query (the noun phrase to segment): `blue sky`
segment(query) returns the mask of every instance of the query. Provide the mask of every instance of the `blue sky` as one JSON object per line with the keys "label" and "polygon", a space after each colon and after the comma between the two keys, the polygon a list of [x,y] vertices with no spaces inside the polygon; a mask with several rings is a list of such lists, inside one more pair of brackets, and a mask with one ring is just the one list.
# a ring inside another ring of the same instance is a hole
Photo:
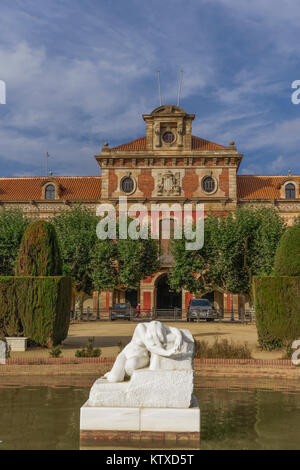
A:
{"label": "blue sky", "polygon": [[192,134],[226,145],[233,139],[244,158],[239,173],[244,174],[287,174],[288,170],[300,174],[300,106],[291,103],[291,83],[300,78],[300,9],[298,0],[41,0],[1,0],[0,13],[0,79],[7,83],[7,105],[0,105],[0,176],[45,175],[45,152],[50,153],[49,166],[55,175],[99,175],[99,168],[93,157],[107,140],[112,146],[143,136],[145,132],[141,114],[150,112],[159,105],[157,89],[157,70],[161,70],[162,103],[176,103],[179,71],[184,70],[181,105],[187,112],[196,113]]}

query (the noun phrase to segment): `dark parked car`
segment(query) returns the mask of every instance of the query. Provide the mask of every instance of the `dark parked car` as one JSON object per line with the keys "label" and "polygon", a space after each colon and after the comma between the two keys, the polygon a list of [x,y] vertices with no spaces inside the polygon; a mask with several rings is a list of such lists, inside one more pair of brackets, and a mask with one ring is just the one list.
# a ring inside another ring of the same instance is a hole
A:
{"label": "dark parked car", "polygon": [[187,322],[200,320],[213,321],[217,318],[217,313],[215,309],[209,300],[205,299],[192,299],[189,303],[187,311]]}
{"label": "dark parked car", "polygon": [[120,319],[129,320],[130,322],[132,308],[130,304],[128,303],[118,303],[120,304],[116,304],[111,307],[110,314],[110,320],[115,320]]}

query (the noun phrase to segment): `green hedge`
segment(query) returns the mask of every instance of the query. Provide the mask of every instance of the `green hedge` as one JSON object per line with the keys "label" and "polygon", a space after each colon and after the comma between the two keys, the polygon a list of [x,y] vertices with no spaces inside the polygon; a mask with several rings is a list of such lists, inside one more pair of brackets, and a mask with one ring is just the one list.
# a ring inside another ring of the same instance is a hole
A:
{"label": "green hedge", "polygon": [[49,347],[59,344],[66,338],[68,331],[70,315],[72,288],[71,278],[59,276],[35,277],[23,276],[21,277],[0,277],[0,332],[6,336],[19,336],[24,335],[40,345]]}
{"label": "green hedge", "polygon": [[300,276],[300,225],[294,225],[296,226],[289,227],[286,231],[282,236],[277,247],[274,262],[274,274],[280,276]]}
{"label": "green hedge", "polygon": [[283,346],[287,347],[292,341],[300,337],[300,277],[284,276],[267,276],[261,277],[255,276],[253,279],[253,291],[256,314],[256,322],[259,344],[265,349],[275,349]]}

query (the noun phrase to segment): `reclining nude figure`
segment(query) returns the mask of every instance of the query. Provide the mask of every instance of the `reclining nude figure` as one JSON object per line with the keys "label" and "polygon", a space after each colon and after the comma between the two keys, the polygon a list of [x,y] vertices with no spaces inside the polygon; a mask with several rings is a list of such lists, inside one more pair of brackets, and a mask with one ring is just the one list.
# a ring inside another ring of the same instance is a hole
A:
{"label": "reclining nude figure", "polygon": [[180,352],[183,342],[182,332],[177,328],[164,325],[158,321],[153,321],[149,323],[141,323],[136,327],[131,341],[118,355],[110,372],[107,373],[103,376],[110,382],[123,382],[125,375],[131,376],[134,371],[148,366],[150,361],[149,353],[160,356],[169,357]]}

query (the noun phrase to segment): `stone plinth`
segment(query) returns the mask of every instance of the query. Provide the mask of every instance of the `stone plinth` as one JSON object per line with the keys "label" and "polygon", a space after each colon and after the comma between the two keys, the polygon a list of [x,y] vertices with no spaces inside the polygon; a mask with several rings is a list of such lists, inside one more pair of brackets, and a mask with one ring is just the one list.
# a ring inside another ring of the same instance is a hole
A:
{"label": "stone plinth", "polygon": [[8,346],[11,351],[26,351],[27,346],[27,342],[28,338],[26,337],[6,337],[6,341]]}
{"label": "stone plinth", "polygon": [[159,370],[141,369],[133,372],[131,379],[126,382],[110,383],[105,379],[98,379],[92,386],[88,402],[90,406],[117,407],[127,407],[184,408],[189,408],[191,404],[191,399],[193,391],[193,370]]}
{"label": "stone plinth", "polygon": [[170,441],[175,445],[183,443],[188,447],[198,445],[200,440],[200,411],[197,400],[193,395],[193,371],[194,339],[189,331],[166,326],[157,321],[147,323],[141,323],[136,327],[131,341],[120,353],[117,357],[111,371],[94,383],[90,391],[89,400],[81,407],[80,424],[80,434],[81,442],[93,444],[97,441],[127,441],[132,445],[133,441],[153,445],[167,447]]}
{"label": "stone plinth", "polygon": [[193,397],[191,408],[158,408],[126,407],[113,407],[91,406],[88,401],[83,405],[80,411],[80,435],[81,441],[88,441],[92,442],[110,440],[135,441],[139,440],[144,441],[154,441],[157,439],[161,445],[167,445],[168,440],[174,443],[182,441],[187,445],[195,444],[200,438],[200,411],[197,400]]}

